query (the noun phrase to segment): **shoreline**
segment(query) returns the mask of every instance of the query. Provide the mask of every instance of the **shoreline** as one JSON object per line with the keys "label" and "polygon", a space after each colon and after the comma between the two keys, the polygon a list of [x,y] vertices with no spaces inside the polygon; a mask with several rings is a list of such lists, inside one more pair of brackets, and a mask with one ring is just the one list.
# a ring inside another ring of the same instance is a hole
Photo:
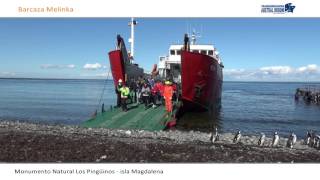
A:
{"label": "shoreline", "polygon": [[213,144],[209,141],[210,137],[209,133],[194,131],[185,132],[181,131],[167,131],[151,132],[140,130],[115,130],[100,128],[84,128],[76,126],[49,125],[4,121],[0,121],[0,162],[108,162],[188,162],[219,163],[223,162],[230,163],[255,162],[266,163],[273,163],[282,162],[286,163],[299,162],[320,162],[320,151],[316,149],[303,145],[303,140],[299,139],[293,149],[285,148],[286,138],[280,138],[280,147],[272,148],[267,145],[272,141],[270,137],[266,137],[266,145],[262,147],[257,146],[258,137],[254,136],[243,136],[239,144],[232,144],[233,134],[229,133],[221,134],[219,142]]}

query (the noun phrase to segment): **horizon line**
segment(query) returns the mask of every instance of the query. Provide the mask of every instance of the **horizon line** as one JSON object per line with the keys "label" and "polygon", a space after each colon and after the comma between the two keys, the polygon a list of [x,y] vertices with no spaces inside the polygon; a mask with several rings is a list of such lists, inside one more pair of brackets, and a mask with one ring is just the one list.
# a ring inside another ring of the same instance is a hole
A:
{"label": "horizon line", "polygon": [[[0,77],[0,79],[28,79],[33,80],[31,79],[40,80],[112,80],[112,78],[106,79],[108,78],[43,78],[35,77],[37,78],[25,77]],[[320,83],[320,81],[268,81],[246,80],[239,80],[241,81],[233,80],[226,80],[222,82],[243,82],[262,83],[260,82],[265,83]]]}

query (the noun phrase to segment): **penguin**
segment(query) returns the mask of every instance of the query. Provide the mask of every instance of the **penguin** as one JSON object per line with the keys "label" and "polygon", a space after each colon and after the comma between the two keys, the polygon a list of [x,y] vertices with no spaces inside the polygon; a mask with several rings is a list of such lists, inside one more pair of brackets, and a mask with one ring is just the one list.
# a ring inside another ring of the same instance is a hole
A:
{"label": "penguin", "polygon": [[297,140],[297,137],[295,133],[294,135],[293,131],[291,135],[292,137],[292,142],[294,146]]}
{"label": "penguin", "polygon": [[315,142],[313,147],[317,149],[317,146],[319,143],[318,144],[318,140],[319,139],[315,138]]}
{"label": "penguin", "polygon": [[258,143],[259,146],[263,146],[265,139],[265,134],[263,133],[261,133]]}
{"label": "penguin", "polygon": [[286,147],[290,148],[293,147],[292,143],[292,139],[291,134],[290,134],[287,141]]}
{"label": "penguin", "polygon": [[294,144],[295,144],[297,139],[296,135],[292,132],[289,136],[287,143],[287,147],[292,148],[293,148]]}
{"label": "penguin", "polygon": [[316,142],[316,135],[314,131],[312,131],[311,134],[310,143],[310,147],[314,147]]}
{"label": "penguin", "polygon": [[217,127],[216,127],[214,132],[211,133],[210,140],[212,143],[216,143],[214,142],[219,141],[219,136]]}
{"label": "penguin", "polygon": [[315,146],[313,146],[317,149],[319,149],[320,147],[320,135],[316,135],[316,136],[315,140],[316,138],[315,142]]}
{"label": "penguin", "polygon": [[310,145],[311,135],[310,131],[307,131],[306,140],[305,138],[305,143],[306,145]]}
{"label": "penguin", "polygon": [[220,139],[220,134],[218,132],[218,128],[216,126],[215,130],[216,136],[216,141],[219,141]]}
{"label": "penguin", "polygon": [[278,145],[280,137],[279,139],[279,136],[277,132],[274,132],[273,140],[272,141],[272,145],[273,147]]}
{"label": "penguin", "polygon": [[233,140],[233,143],[238,143],[240,141],[241,135],[241,131],[238,131],[235,136]]}

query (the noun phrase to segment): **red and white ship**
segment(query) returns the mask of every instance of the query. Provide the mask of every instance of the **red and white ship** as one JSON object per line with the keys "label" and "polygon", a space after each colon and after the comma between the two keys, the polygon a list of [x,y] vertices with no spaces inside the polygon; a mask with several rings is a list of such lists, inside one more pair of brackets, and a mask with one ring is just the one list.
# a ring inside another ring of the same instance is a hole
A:
{"label": "red and white ship", "polygon": [[187,34],[185,36],[183,45],[171,45],[169,49],[169,55],[165,56],[160,56],[158,66],[160,76],[167,78],[170,77],[176,82],[181,84],[181,99],[183,102],[183,107],[189,110],[201,109],[208,110],[212,110],[215,108],[220,107],[221,103],[221,97],[223,78],[222,69],[224,67],[218,52],[212,44],[207,45],[201,44],[196,44],[196,36],[194,32],[191,37],[191,43]]}
{"label": "red and white ship", "polygon": [[[189,110],[201,109],[212,110],[215,108],[220,107],[223,78],[222,70],[224,66],[223,65],[217,49],[211,44],[196,44],[196,36],[194,32],[191,36],[191,42],[186,34],[183,42],[185,44],[171,45],[169,49],[169,55],[159,57],[158,68],[159,76],[164,79],[170,77],[181,86],[181,94],[180,98],[183,102],[183,107]],[[133,62],[134,48],[134,26],[136,25],[136,21],[132,18],[129,24],[131,27],[131,37],[129,40],[131,47],[130,53],[127,52],[123,38],[119,34],[117,37],[117,43],[116,50],[109,52],[109,59],[114,82],[117,86],[119,78],[126,82],[138,78],[145,75],[143,69]]]}
{"label": "red and white ship", "polygon": [[114,83],[115,87],[118,83],[119,78],[120,79],[124,81],[122,82],[127,82],[133,79],[135,80],[139,77],[144,75],[144,70],[137,65],[139,64],[135,64],[133,59],[134,53],[134,26],[138,23],[132,18],[130,24],[129,22],[129,26],[131,26],[131,36],[129,40],[131,44],[131,50],[129,54],[127,51],[123,38],[119,35],[117,35],[117,39],[116,50],[110,51],[109,53],[109,57],[110,65]]}

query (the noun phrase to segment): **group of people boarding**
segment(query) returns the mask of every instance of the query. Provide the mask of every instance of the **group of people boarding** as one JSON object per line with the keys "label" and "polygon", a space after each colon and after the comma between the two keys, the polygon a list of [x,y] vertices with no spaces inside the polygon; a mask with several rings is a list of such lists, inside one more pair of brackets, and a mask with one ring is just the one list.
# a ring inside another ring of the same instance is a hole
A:
{"label": "group of people boarding", "polygon": [[118,80],[118,84],[116,88],[117,98],[117,106],[119,107],[121,106],[123,111],[128,111],[127,104],[129,99],[131,103],[145,104],[144,105],[147,110],[152,103],[152,108],[156,108],[159,104],[165,104],[166,110],[168,113],[172,113],[173,108],[172,101],[177,99],[177,85],[169,80],[162,81],[158,79],[156,81],[152,78],[145,79],[141,77],[137,80],[131,79],[127,84],[121,79]]}

